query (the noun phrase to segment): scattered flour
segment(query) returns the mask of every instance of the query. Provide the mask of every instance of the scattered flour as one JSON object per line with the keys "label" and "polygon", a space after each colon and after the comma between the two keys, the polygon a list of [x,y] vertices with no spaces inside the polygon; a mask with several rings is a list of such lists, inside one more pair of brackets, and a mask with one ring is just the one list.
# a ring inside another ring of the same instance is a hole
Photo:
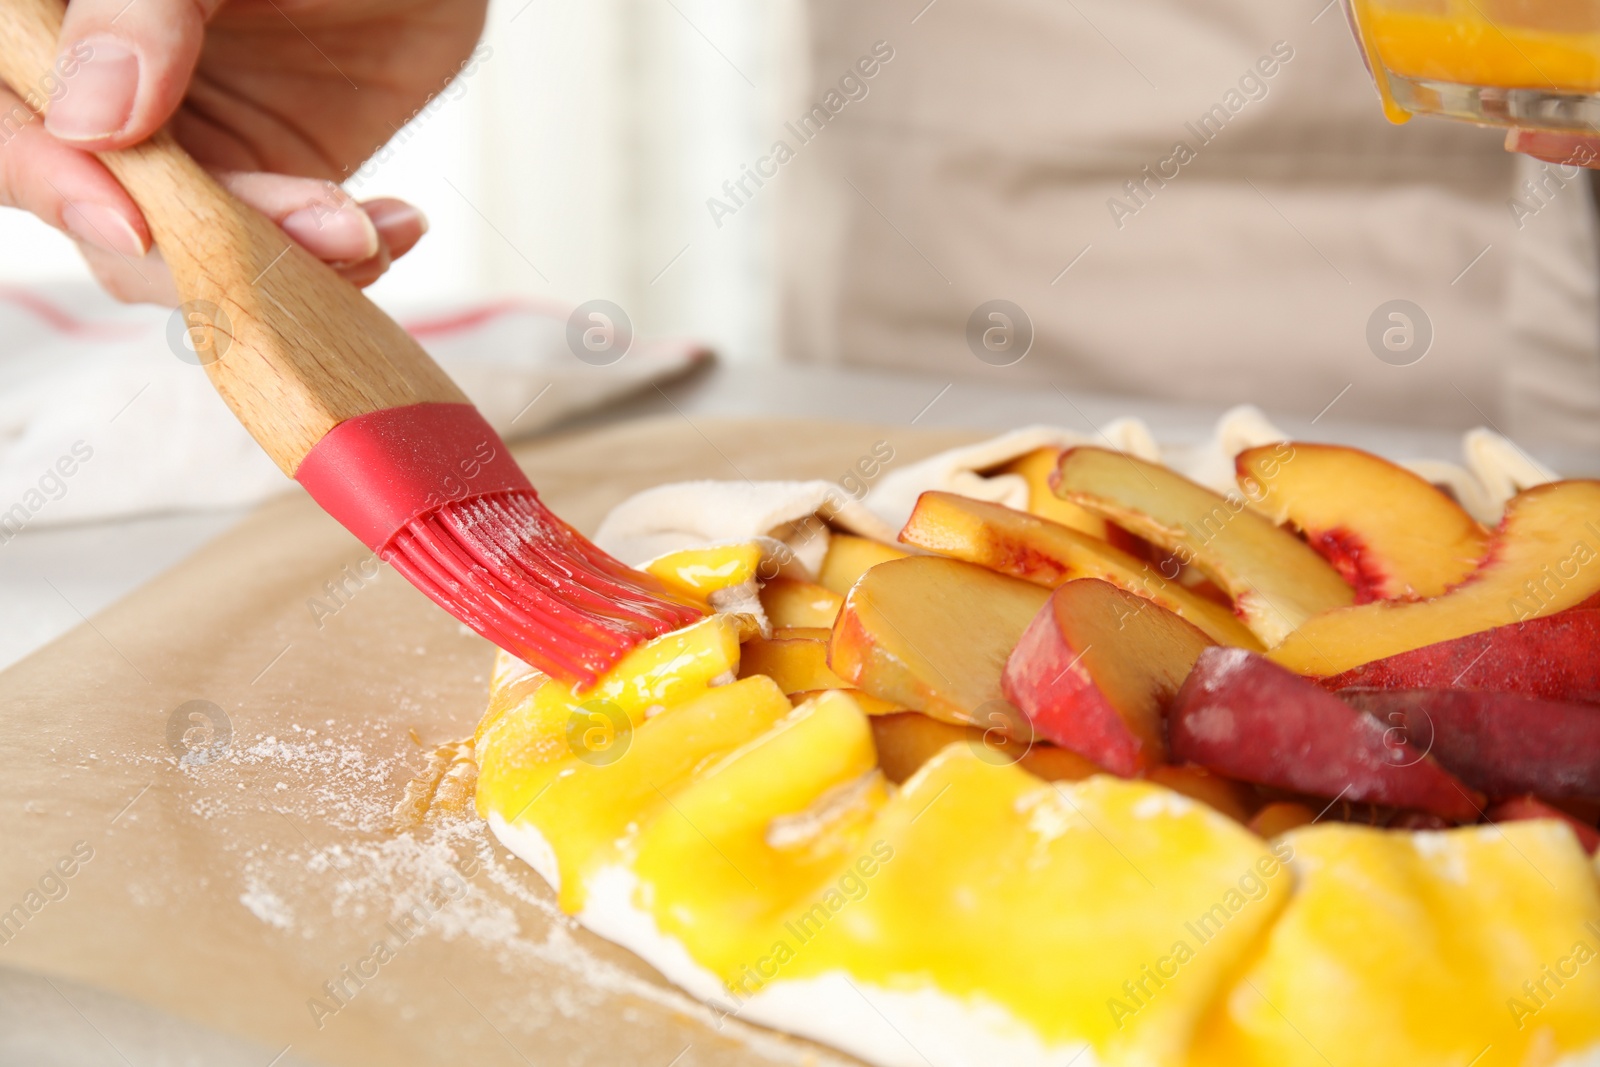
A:
{"label": "scattered flour", "polygon": [[281,930],[290,930],[294,923],[293,914],[281,898],[252,879],[248,881],[246,891],[240,895],[240,902],[253,914],[262,921]]}
{"label": "scattered flour", "polygon": [[[412,749],[385,729],[361,731],[304,730],[236,742],[232,752],[217,764],[182,770],[197,788],[187,807],[196,818],[225,823],[242,817],[258,828],[260,811],[269,811],[296,829],[289,848],[229,837],[223,849],[233,855],[245,889],[239,900],[260,922],[313,942],[360,923],[377,930],[409,913],[443,883],[456,890],[448,904],[429,913],[416,936],[475,942],[508,977],[537,968],[562,974],[555,994],[535,1004],[521,982],[508,980],[498,1008],[535,1028],[548,1018],[582,1019],[616,1011],[619,997],[674,1014],[702,1019],[722,1037],[737,1041],[759,1062],[842,1067],[849,1061],[796,1045],[791,1039],[718,1013],[648,973],[647,969],[581,931],[527,865],[498,847],[476,816],[433,816],[417,829],[394,834],[388,822],[401,785],[421,768],[426,749]],[[376,754],[409,751],[411,759]]]}

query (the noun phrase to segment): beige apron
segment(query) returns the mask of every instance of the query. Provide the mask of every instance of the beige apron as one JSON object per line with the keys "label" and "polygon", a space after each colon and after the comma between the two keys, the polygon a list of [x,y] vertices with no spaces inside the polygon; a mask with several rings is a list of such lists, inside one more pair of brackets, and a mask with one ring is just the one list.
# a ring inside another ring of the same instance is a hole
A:
{"label": "beige apron", "polygon": [[[1276,415],[1450,427],[1489,424],[1526,440],[1600,447],[1600,336],[1595,215],[1588,178],[1503,153],[1499,133],[1425,118],[1397,128],[1384,121],[1339,5],[1279,0],[933,0],[868,5],[812,0],[812,104],[838,104],[827,96],[880,41],[894,53],[786,164],[779,237],[785,350],[792,359],[883,366],[1213,404],[1254,401]],[[999,368],[976,358],[967,334],[973,310],[992,298],[1014,302],[1032,323],[1033,345],[1021,362]]]}

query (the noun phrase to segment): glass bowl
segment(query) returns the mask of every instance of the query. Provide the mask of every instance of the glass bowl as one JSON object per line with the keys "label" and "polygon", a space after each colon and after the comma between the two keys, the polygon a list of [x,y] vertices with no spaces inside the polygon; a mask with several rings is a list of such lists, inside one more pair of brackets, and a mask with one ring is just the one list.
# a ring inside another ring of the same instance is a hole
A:
{"label": "glass bowl", "polygon": [[1483,124],[1583,134],[1600,134],[1600,0],[1341,0],[1391,121],[1405,122],[1414,114],[1431,114]]}

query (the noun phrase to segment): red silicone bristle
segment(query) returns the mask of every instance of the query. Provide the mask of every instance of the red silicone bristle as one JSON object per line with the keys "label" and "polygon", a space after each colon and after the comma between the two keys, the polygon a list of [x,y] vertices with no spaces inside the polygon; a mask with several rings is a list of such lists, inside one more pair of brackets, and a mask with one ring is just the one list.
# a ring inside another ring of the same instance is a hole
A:
{"label": "red silicone bristle", "polygon": [[662,583],[613,559],[548,510],[532,492],[505,492],[448,504],[410,522],[391,538],[380,554],[424,593],[491,641],[551,676],[583,685],[591,684],[633,645],[695,621],[704,611],[674,596]]}
{"label": "red silicone bristle", "polygon": [[486,638],[541,670],[564,681],[591,684],[635,644],[687,624],[704,614],[703,609],[671,593],[664,584],[613,559],[545,508],[499,436],[469,403],[424,402],[355,415],[334,426],[302,459],[294,475],[320,505],[424,593]]}

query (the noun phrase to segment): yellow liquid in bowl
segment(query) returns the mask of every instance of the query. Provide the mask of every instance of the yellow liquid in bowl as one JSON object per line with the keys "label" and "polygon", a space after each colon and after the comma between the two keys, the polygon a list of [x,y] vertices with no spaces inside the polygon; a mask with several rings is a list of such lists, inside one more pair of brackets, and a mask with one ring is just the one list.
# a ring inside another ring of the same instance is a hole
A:
{"label": "yellow liquid in bowl", "polygon": [[[1489,91],[1528,91],[1565,99],[1600,95],[1600,0],[1347,0],[1360,30],[1360,40],[1390,122],[1410,121],[1411,111],[1396,100],[1392,77],[1407,83],[1445,83]],[[1454,117],[1502,125],[1526,125],[1504,122],[1504,117],[1446,112]],[[1594,119],[1565,122],[1565,128],[1587,128]]]}
{"label": "yellow liquid in bowl", "polygon": [[1600,5],[1593,0],[1440,0],[1386,3],[1381,0],[1353,0],[1364,45],[1391,118],[1403,121],[1408,116],[1391,101],[1385,73],[1405,78],[1493,88],[1538,90],[1572,94],[1600,93]]}

